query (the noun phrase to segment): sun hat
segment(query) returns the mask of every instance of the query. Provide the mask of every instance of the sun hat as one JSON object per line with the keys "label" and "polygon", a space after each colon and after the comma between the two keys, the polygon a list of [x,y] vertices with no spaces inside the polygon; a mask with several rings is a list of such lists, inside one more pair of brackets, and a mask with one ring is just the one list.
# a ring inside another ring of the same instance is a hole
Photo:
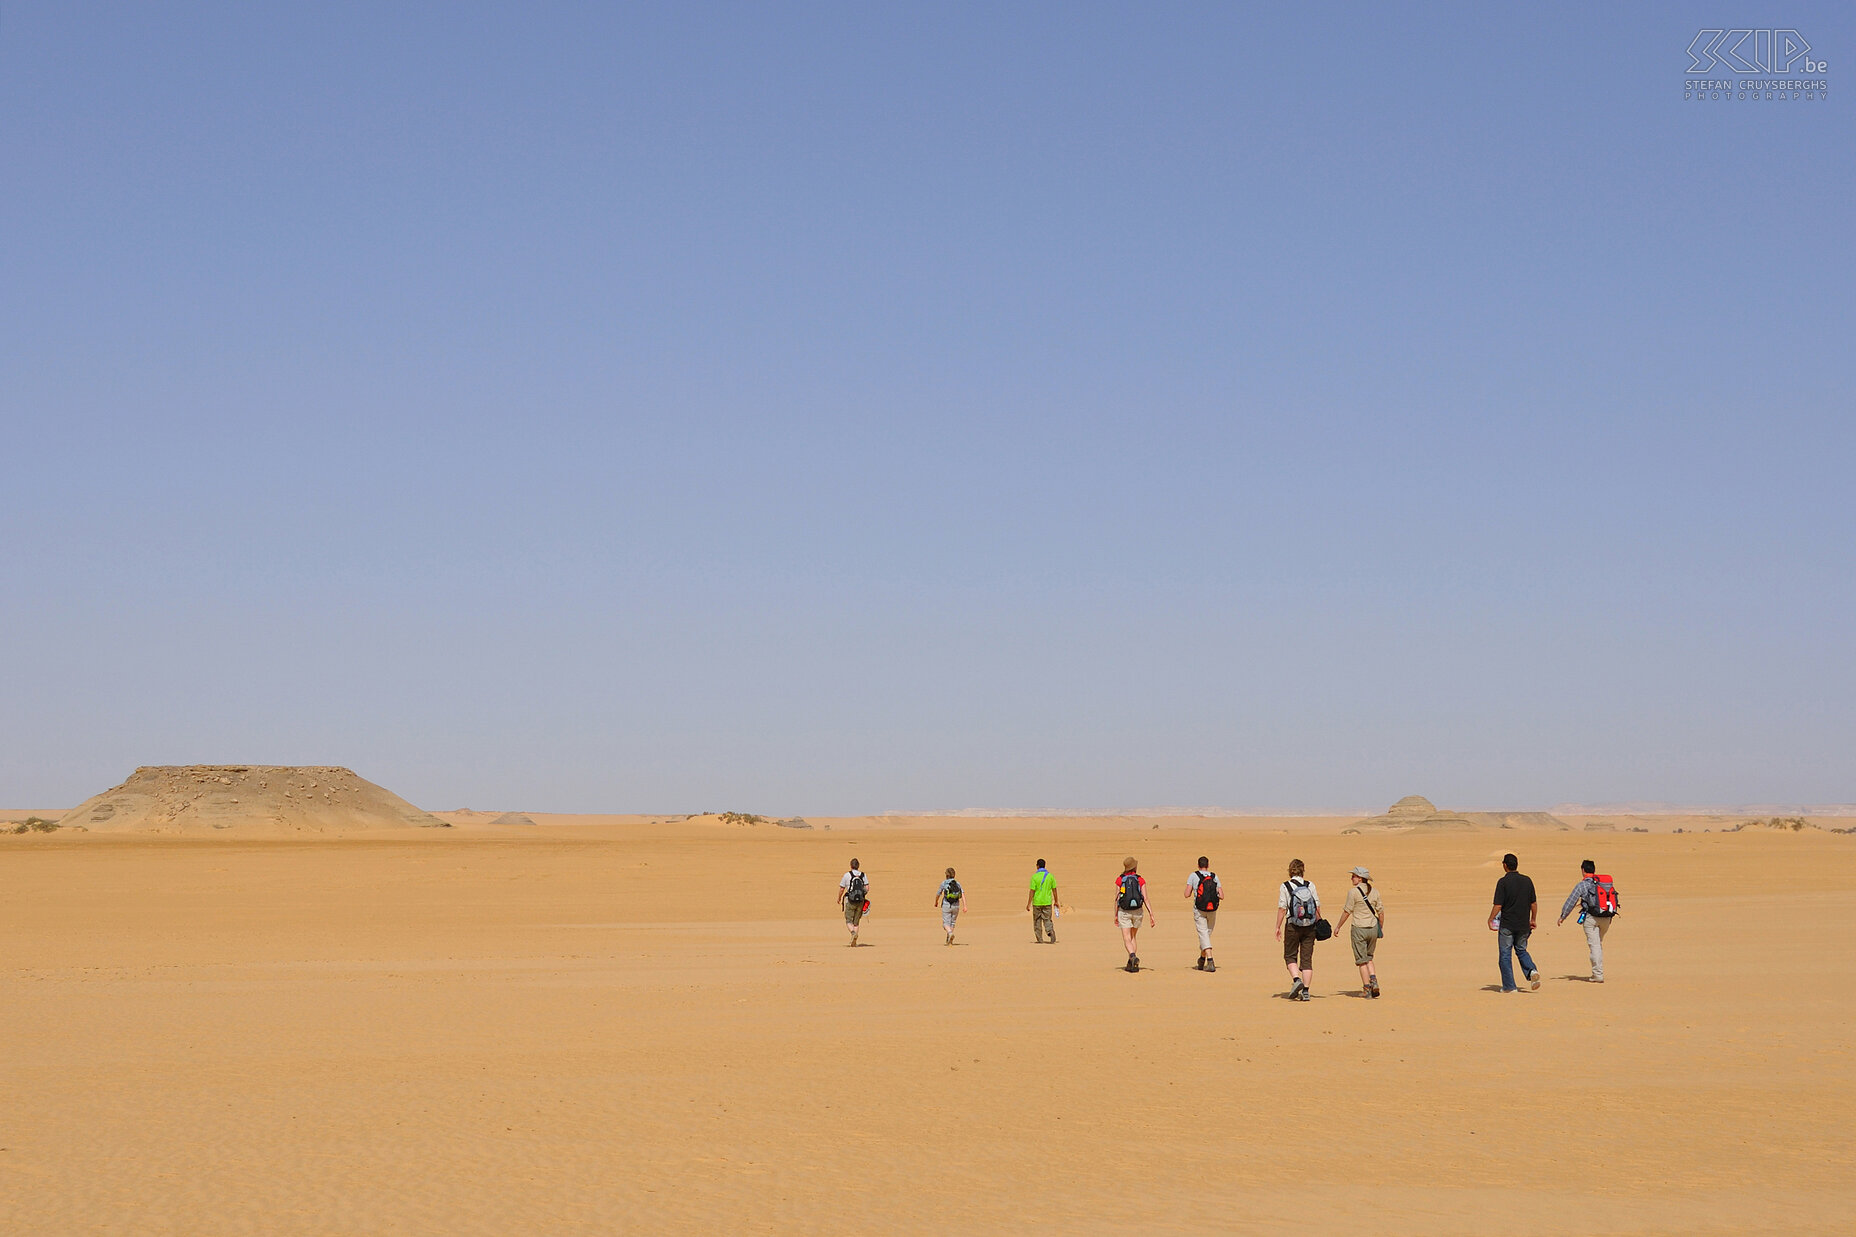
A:
{"label": "sun hat", "polygon": [[1359,877],[1363,879],[1370,879],[1370,874],[1368,869],[1362,866],[1357,866],[1351,869],[1351,874]]}

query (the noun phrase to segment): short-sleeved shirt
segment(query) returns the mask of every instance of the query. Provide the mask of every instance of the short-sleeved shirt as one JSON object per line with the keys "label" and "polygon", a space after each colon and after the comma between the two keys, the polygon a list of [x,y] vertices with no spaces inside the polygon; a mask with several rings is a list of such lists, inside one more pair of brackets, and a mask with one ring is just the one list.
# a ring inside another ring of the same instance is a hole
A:
{"label": "short-sleeved shirt", "polygon": [[[1279,909],[1290,909],[1290,895],[1289,882],[1285,881],[1279,887]],[[1298,878],[1290,878],[1296,881],[1299,887],[1305,886],[1308,898],[1319,904],[1318,894],[1312,881],[1302,881]]]}
{"label": "short-sleeved shirt", "polygon": [[941,882],[936,895],[945,902],[953,902],[957,904],[961,898],[957,896],[949,897],[956,883],[952,877]]}
{"label": "short-sleeved shirt", "polygon": [[1038,869],[1031,877],[1029,886],[1032,904],[1036,906],[1049,906],[1054,904],[1054,895],[1055,885],[1054,878],[1046,869]]}
{"label": "short-sleeved shirt", "polygon": [[870,882],[866,873],[848,870],[840,880],[840,889],[848,892],[855,876],[863,876],[866,894],[868,891]]}
{"label": "short-sleeved shirt", "polygon": [[1222,881],[1215,874],[1196,870],[1189,876],[1187,887],[1190,896],[1196,897],[1203,878],[1209,876],[1221,901],[1222,899]]}
{"label": "short-sleeved shirt", "polygon": [[1500,926],[1513,934],[1530,932],[1530,908],[1537,900],[1535,888],[1531,878],[1516,871],[1504,873],[1495,886],[1492,904],[1500,907]]}
{"label": "short-sleeved shirt", "polygon": [[[1119,876],[1115,882],[1114,889],[1118,907],[1122,888],[1122,882]],[[1144,878],[1136,874],[1137,882],[1143,896],[1143,905],[1145,905],[1145,889],[1146,883]]]}
{"label": "short-sleeved shirt", "polygon": [[1343,913],[1351,913],[1354,923],[1366,927],[1371,927],[1377,924],[1382,906],[1381,896],[1375,891],[1369,895],[1365,892],[1365,885],[1355,885],[1349,891],[1343,909]]}

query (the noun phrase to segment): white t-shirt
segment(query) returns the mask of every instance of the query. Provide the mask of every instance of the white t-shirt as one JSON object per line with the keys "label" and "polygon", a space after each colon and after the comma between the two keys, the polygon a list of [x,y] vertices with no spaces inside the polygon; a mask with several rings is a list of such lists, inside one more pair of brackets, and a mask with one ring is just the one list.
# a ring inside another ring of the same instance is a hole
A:
{"label": "white t-shirt", "polygon": [[840,889],[846,891],[850,889],[854,877],[861,874],[864,878],[866,892],[870,886],[868,874],[853,870],[847,870],[840,881]]}
{"label": "white t-shirt", "polygon": [[[1279,909],[1290,909],[1290,891],[1288,882],[1284,882],[1279,888]],[[1306,896],[1318,904],[1319,900],[1313,881],[1303,882],[1298,878],[1290,878],[1298,882],[1298,887],[1304,883],[1306,887]]]}
{"label": "white t-shirt", "polygon": [[1188,877],[1188,888],[1189,894],[1196,897],[1200,883],[1205,876],[1211,876],[1216,890],[1220,898],[1222,898],[1222,880],[1214,874],[1196,870]]}

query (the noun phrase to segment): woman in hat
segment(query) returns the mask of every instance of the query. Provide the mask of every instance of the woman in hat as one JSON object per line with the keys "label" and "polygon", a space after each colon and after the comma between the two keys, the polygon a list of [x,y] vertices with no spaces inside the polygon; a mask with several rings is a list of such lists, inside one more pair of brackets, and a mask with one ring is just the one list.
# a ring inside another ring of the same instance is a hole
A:
{"label": "woman in hat", "polygon": [[1373,889],[1369,869],[1355,866],[1350,873],[1352,883],[1336,931],[1352,920],[1351,938],[1354,960],[1360,971],[1363,994],[1371,999],[1381,996],[1374,961],[1377,940],[1383,935],[1384,915],[1382,899]]}

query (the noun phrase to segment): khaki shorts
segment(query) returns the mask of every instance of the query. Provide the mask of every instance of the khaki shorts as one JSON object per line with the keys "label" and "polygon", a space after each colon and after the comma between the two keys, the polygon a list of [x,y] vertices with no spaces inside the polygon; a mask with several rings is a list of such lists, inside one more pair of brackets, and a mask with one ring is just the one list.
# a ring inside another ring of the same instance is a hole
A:
{"label": "khaki shorts", "polygon": [[1367,928],[1353,926],[1350,930],[1351,941],[1355,965],[1362,967],[1373,960],[1378,938],[1378,928],[1376,924]]}
{"label": "khaki shorts", "polygon": [[1124,929],[1135,929],[1141,927],[1148,910],[1144,907],[1133,911],[1121,909],[1118,905],[1116,915],[1118,926]]}
{"label": "khaki shorts", "polygon": [[855,925],[859,924],[864,913],[861,901],[854,902],[847,898],[843,904],[845,923]]}
{"label": "khaki shorts", "polygon": [[1193,910],[1193,920],[1197,933],[1199,946],[1202,950],[1211,948],[1211,936],[1215,923],[1217,911],[1208,912],[1202,911],[1195,906]]}

